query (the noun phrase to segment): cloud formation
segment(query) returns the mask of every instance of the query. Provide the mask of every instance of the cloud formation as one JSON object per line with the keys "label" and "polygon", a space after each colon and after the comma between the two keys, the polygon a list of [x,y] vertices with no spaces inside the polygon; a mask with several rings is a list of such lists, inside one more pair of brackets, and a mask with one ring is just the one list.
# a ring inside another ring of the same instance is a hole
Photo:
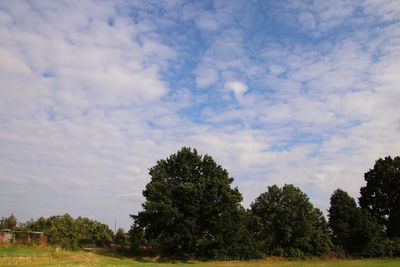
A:
{"label": "cloud formation", "polygon": [[0,216],[14,212],[21,220],[67,212],[75,216],[84,215],[113,225],[114,220],[127,229],[131,223],[128,215],[138,211],[143,200],[141,192],[148,181],[148,168],[183,146],[195,147],[203,154],[208,153],[228,170],[244,195],[244,206],[249,205],[268,185],[294,183],[309,195],[314,204],[323,209],[328,209],[330,194],[339,186],[357,198],[359,188],[363,183],[363,175],[378,157],[398,155],[400,150],[400,111],[398,103],[400,96],[400,21],[400,8],[395,1],[338,1],[334,3],[307,1],[289,2],[241,1],[219,2],[161,1],[131,2],[86,1],[82,3],[14,1],[0,3],[0,181],[6,190],[0,196]]}

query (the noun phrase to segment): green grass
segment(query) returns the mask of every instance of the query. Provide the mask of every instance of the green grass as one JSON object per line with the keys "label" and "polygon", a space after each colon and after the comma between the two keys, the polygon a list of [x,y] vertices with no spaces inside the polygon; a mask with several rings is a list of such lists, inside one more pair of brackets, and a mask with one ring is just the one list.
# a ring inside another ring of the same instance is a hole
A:
{"label": "green grass", "polygon": [[400,267],[400,259],[363,260],[321,260],[299,261],[288,261],[277,259],[273,259],[245,261],[209,262],[200,262],[196,261],[184,262],[159,262],[155,259],[136,259],[119,257],[105,256],[83,251],[75,252],[70,252],[50,247],[30,247],[0,246],[0,266],[13,266],[17,265],[22,266],[125,266],[148,267],[283,267],[287,266],[294,267],[355,267],[359,266],[374,267]]}
{"label": "green grass", "polygon": [[51,252],[49,248],[39,247],[19,246],[1,246],[0,249],[0,256],[26,256],[41,255],[45,255]]}

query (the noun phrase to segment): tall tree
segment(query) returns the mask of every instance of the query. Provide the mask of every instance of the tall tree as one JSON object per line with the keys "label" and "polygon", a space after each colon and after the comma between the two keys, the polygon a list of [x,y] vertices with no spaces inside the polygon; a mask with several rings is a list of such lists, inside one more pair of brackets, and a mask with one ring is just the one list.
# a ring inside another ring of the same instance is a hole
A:
{"label": "tall tree", "polygon": [[335,190],[330,199],[329,218],[329,225],[332,230],[333,240],[336,246],[342,249],[347,255],[366,256],[380,256],[384,253],[382,245],[381,233],[381,229],[374,218],[367,212],[357,207],[355,200],[344,191],[340,189]]}
{"label": "tall tree", "polygon": [[357,205],[354,199],[349,196],[346,192],[340,189],[335,190],[330,199],[329,218],[329,225],[332,230],[333,240],[335,244],[339,246],[346,251],[351,251],[352,240],[352,236],[354,231],[356,221],[355,218],[358,211]]}
{"label": "tall tree", "polygon": [[159,160],[155,166],[150,169],[151,180],[147,185],[143,193],[146,200],[143,205],[143,210],[134,217],[134,228],[131,232],[141,232],[137,228],[143,229],[146,240],[153,248],[159,249],[162,254],[180,257],[218,258],[229,258],[240,257],[246,238],[241,223],[242,217],[240,207],[241,195],[237,188],[231,188],[233,178],[229,177],[228,172],[214,161],[210,155],[201,156],[195,149],[184,148],[166,159]]}
{"label": "tall tree", "polygon": [[378,222],[384,226],[387,236],[391,238],[400,238],[400,157],[391,158],[390,156],[383,159],[378,159],[375,164],[373,169],[371,169],[364,175],[366,183],[366,186],[362,187],[360,191],[361,195],[359,202],[361,207],[368,210],[369,213],[378,220]]}
{"label": "tall tree", "polygon": [[293,257],[298,257],[312,255],[322,255],[327,253],[331,249],[331,244],[328,227],[321,211],[313,207],[307,196],[298,188],[291,185],[284,185],[282,189],[275,185],[268,187],[267,192],[261,194],[251,205],[251,210],[256,219],[253,230],[254,234],[262,249],[267,255],[279,255]]}

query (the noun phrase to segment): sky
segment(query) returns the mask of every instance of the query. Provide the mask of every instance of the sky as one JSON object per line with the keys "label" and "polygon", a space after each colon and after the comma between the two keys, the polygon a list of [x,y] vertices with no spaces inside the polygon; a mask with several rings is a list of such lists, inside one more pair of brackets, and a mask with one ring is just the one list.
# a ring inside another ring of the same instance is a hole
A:
{"label": "sky", "polygon": [[46,216],[68,213],[75,217],[83,216],[128,229],[132,223],[129,215],[139,211],[144,200],[142,191],[150,180],[148,169],[184,146],[195,148],[202,154],[209,154],[226,169],[243,195],[243,205],[247,207],[271,185],[293,184],[305,192],[315,206],[326,212],[332,192],[340,187],[356,199],[359,195],[359,188],[365,184],[363,176],[380,156],[400,156],[400,4],[398,0],[376,0],[216,1],[92,1],[0,0],[0,216],[15,214],[20,221]]}

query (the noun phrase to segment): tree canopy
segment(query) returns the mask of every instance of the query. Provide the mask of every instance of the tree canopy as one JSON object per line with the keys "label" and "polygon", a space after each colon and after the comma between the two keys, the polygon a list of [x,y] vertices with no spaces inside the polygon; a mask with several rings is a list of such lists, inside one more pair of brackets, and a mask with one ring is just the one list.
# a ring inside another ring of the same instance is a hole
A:
{"label": "tree canopy", "polygon": [[114,240],[115,244],[119,245],[119,246],[123,247],[127,245],[128,245],[128,241],[127,236],[125,233],[124,229],[120,228],[119,227],[116,233],[115,232],[115,236]]}
{"label": "tree canopy", "polygon": [[300,257],[314,255],[323,255],[329,252],[331,248],[331,244],[328,227],[321,211],[313,207],[307,196],[298,188],[292,185],[285,185],[281,188],[275,185],[269,186],[267,192],[261,194],[251,205],[251,211],[255,217],[256,221],[253,231],[255,232],[255,238],[261,246],[261,250],[268,255],[274,255],[294,257]]}
{"label": "tree canopy", "polygon": [[347,255],[358,256],[381,256],[385,253],[382,242],[381,233],[381,229],[382,229],[366,210],[360,209],[357,205],[354,199],[349,196],[346,192],[340,189],[335,190],[330,199],[329,220],[329,224],[332,231],[334,243]]}
{"label": "tree canopy", "polygon": [[201,156],[195,149],[183,148],[166,159],[159,160],[155,166],[150,169],[151,180],[147,185],[143,193],[146,200],[143,205],[143,210],[133,217],[135,221],[135,226],[144,229],[144,235],[149,245],[158,250],[164,255],[180,257],[216,258],[228,258],[241,257],[243,251],[239,251],[244,243],[242,239],[241,208],[240,204],[242,197],[238,189],[231,186],[233,180],[225,169],[216,163],[210,155]]}
{"label": "tree canopy", "polygon": [[11,216],[4,218],[3,216],[0,220],[0,229],[15,229],[17,225],[17,219],[14,215],[14,214],[9,215]]}
{"label": "tree canopy", "polygon": [[94,244],[98,246],[106,246],[112,243],[113,239],[113,234],[107,225],[94,220],[89,219],[85,217],[79,217],[75,219],[67,213],[63,215],[56,215],[48,218],[40,217],[40,219],[28,221],[23,227],[27,229],[37,231],[43,231],[48,236],[48,240],[50,244],[61,246],[68,249],[77,249],[79,246],[87,244]]}
{"label": "tree canopy", "polygon": [[362,187],[358,206],[355,200],[341,189],[336,189],[330,197],[329,223],[327,223],[321,211],[313,206],[307,195],[294,185],[286,184],[281,188],[276,185],[268,186],[267,191],[259,195],[248,209],[241,206],[242,196],[238,189],[232,186],[233,180],[226,169],[216,163],[210,155],[201,155],[194,149],[184,147],[176,153],[158,161],[149,171],[151,179],[143,192],[145,199],[142,210],[132,217],[134,222],[127,235],[121,227],[114,236],[108,226],[97,221],[83,217],[73,218],[68,214],[52,216],[17,224],[15,215],[0,219],[0,229],[11,229],[13,234],[25,230],[42,231],[48,236],[48,243],[70,249],[75,249],[87,245],[108,246],[114,241],[118,249],[123,249],[130,243],[132,250],[137,253],[149,252],[153,254],[175,258],[222,259],[244,259],[268,256],[281,256],[295,258],[323,256],[331,252],[354,257],[400,257],[400,157],[387,157],[376,161],[374,168],[365,173],[366,186]]}
{"label": "tree canopy", "polygon": [[390,156],[383,159],[378,159],[375,164],[373,169],[370,169],[364,176],[366,182],[366,186],[362,187],[360,191],[361,195],[359,199],[360,206],[365,209],[383,225],[386,231],[387,236],[393,238],[400,238],[400,157],[391,158]]}

